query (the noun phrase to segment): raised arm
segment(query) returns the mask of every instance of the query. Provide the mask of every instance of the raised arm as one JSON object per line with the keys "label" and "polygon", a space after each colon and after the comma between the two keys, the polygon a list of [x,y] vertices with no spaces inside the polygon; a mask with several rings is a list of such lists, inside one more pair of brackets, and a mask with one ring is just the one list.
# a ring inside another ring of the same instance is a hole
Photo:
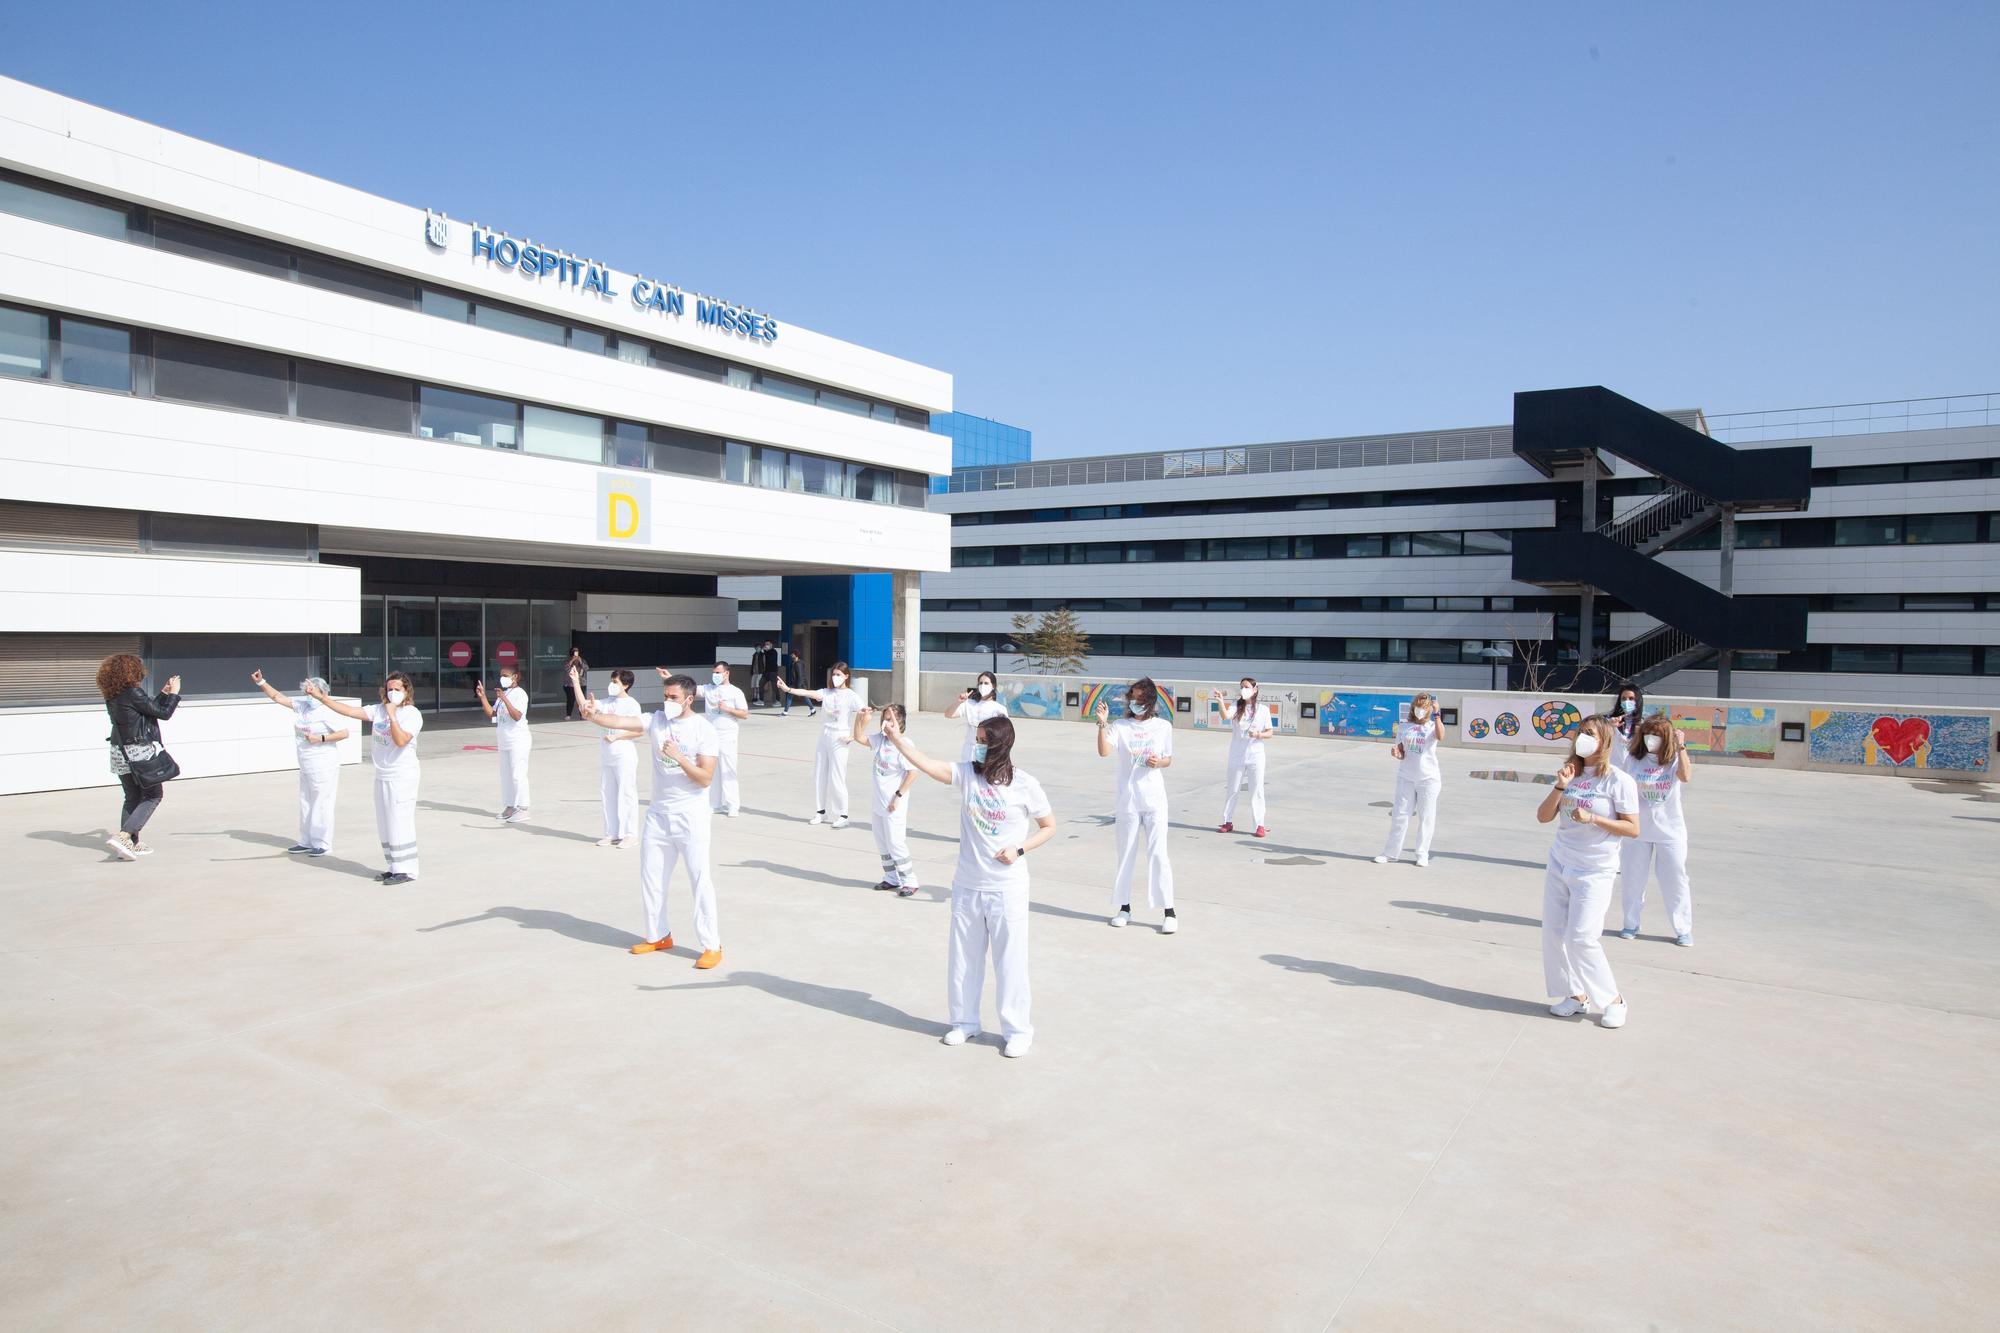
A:
{"label": "raised arm", "polygon": [[1684,784],[1691,782],[1692,776],[1690,755],[1686,745],[1677,739],[1677,752],[1676,765],[1678,778]]}
{"label": "raised arm", "polygon": [[259,669],[251,672],[251,680],[270,701],[288,709],[293,708],[293,701],[268,683]]}
{"label": "raised arm", "polygon": [[582,717],[587,721],[609,730],[632,736],[642,735],[646,728],[645,715],[611,714],[601,711],[595,700],[586,697],[582,704]]}
{"label": "raised arm", "polygon": [[478,680],[475,685],[475,693],[477,702],[489,722],[494,720],[495,710],[485,690],[483,680]]}
{"label": "raised arm", "polygon": [[1109,757],[1112,753],[1112,747],[1109,728],[1110,718],[1108,705],[1100,702],[1095,711],[1097,753],[1099,757]]}
{"label": "raised arm", "polygon": [[854,725],[852,731],[852,740],[856,742],[866,742],[865,731],[869,717],[876,711],[871,707],[864,707],[856,711]]}
{"label": "raised arm", "polygon": [[780,678],[776,683],[780,690],[789,695],[823,701],[825,690],[805,690],[792,687]]}
{"label": "raised arm", "polygon": [[331,711],[356,721],[367,721],[367,714],[364,708],[331,698],[323,691],[308,684],[306,691],[308,696]]}
{"label": "raised arm", "polygon": [[952,781],[952,771],[950,766],[930,758],[916,748],[893,720],[884,720],[883,731],[913,768],[938,782],[949,785]]}
{"label": "raised arm", "polygon": [[945,715],[947,719],[957,719],[970,697],[970,692],[961,690],[955,701],[947,711]]}

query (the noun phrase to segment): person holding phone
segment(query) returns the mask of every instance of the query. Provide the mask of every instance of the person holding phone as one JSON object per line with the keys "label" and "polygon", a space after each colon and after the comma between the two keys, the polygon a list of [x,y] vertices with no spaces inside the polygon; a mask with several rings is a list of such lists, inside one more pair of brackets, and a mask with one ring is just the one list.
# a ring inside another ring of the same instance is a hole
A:
{"label": "person holding phone", "polygon": [[849,687],[848,663],[839,660],[828,668],[824,690],[801,690],[781,680],[780,687],[787,697],[804,697],[817,708],[823,707],[826,714],[816,749],[814,776],[817,811],[808,822],[814,825],[827,824],[831,813],[831,828],[840,829],[848,826],[848,790],[847,753],[854,716],[863,704],[858,693]]}
{"label": "person holding phone", "polygon": [[1541,932],[1546,991],[1557,999],[1549,1011],[1560,1018],[1599,1009],[1599,1026],[1613,1030],[1626,1024],[1627,1008],[1604,953],[1601,938],[1619,860],[1619,840],[1638,835],[1638,796],[1632,777],[1609,762],[1617,733],[1612,723],[1601,716],[1583,720],[1549,793],[1537,808],[1537,822],[1558,824],[1546,867]]}
{"label": "person holding phone", "polygon": [[330,851],[334,832],[340,760],[336,745],[350,734],[332,711],[311,697],[310,691],[316,687],[322,695],[329,690],[325,679],[308,675],[298,686],[303,697],[293,700],[268,683],[260,669],[251,672],[251,680],[272,702],[293,712],[293,732],[299,772],[299,832],[297,842],[286,852],[319,858]]}
{"label": "person holding phone", "polygon": [[1172,725],[1159,714],[1159,687],[1149,678],[1141,678],[1128,686],[1125,701],[1127,715],[1112,723],[1108,704],[1100,702],[1095,711],[1097,752],[1100,758],[1116,757],[1117,786],[1116,821],[1118,854],[1113,896],[1115,910],[1107,924],[1121,928],[1131,921],[1131,890],[1142,837],[1146,848],[1149,896],[1153,905],[1163,910],[1162,934],[1174,934],[1179,930],[1173,895],[1173,874],[1167,851],[1168,805],[1163,771],[1173,763]]}
{"label": "person holding phone", "polygon": [[1399,763],[1388,836],[1383,853],[1373,859],[1378,865],[1400,860],[1412,813],[1417,815],[1418,831],[1415,864],[1420,867],[1428,866],[1435,821],[1436,802],[1441,788],[1441,773],[1436,753],[1441,737],[1434,697],[1427,692],[1419,692],[1412,700],[1408,718],[1397,726],[1390,754]]}
{"label": "person holding phone", "polygon": [[1007,708],[997,698],[997,677],[992,671],[981,671],[973,686],[959,693],[956,700],[946,713],[947,718],[964,720],[965,730],[961,751],[960,762],[967,762],[976,743],[979,725],[989,718],[1007,715]]}
{"label": "person holding phone", "polygon": [[503,809],[499,817],[502,822],[521,822],[530,819],[529,763],[533,747],[528,718],[529,696],[521,686],[517,666],[503,665],[499,672],[499,694],[489,701],[484,679],[477,681],[475,687],[476,700],[490,722],[496,726],[500,776],[500,787]]}
{"label": "person holding phone", "polygon": [[111,767],[124,793],[119,828],[105,840],[119,859],[131,861],[154,850],[139,840],[138,836],[163,800],[164,783],[179,771],[164,749],[158,723],[172,717],[180,701],[181,679],[177,674],[169,678],[157,695],[148,696],[141,687],[148,670],[138,655],[121,653],[104,657],[94,677],[113,727],[108,737]]}
{"label": "person holding phone", "polygon": [[1015,729],[1005,715],[980,723],[972,759],[949,765],[928,758],[904,735],[902,718],[884,717],[883,734],[914,770],[957,789],[960,800],[960,842],[952,886],[948,965],[949,1028],[941,1038],[945,1046],[960,1046],[979,1035],[986,957],[990,945],[1004,1056],[1017,1059],[1029,1053],[1033,1040],[1029,975],[1030,887],[1025,857],[1056,835],[1052,806],[1038,781],[1011,763]]}
{"label": "person holding phone", "polygon": [[1232,736],[1228,759],[1227,795],[1218,832],[1233,833],[1233,815],[1240,792],[1247,778],[1250,790],[1250,807],[1257,839],[1267,837],[1265,785],[1266,758],[1265,741],[1276,732],[1268,710],[1261,702],[1259,683],[1253,678],[1245,677],[1240,680],[1238,694],[1234,700],[1225,699],[1221,690],[1214,691],[1213,698],[1224,719],[1232,724]]}
{"label": "person holding phone", "polygon": [[[637,748],[632,735],[622,730],[606,730],[600,749],[600,789],[605,833],[597,842],[597,846],[621,848],[632,846],[637,837],[636,796]],[[643,718],[643,710],[631,693],[636,677],[630,669],[618,668],[609,673],[606,702],[595,703],[577,672],[571,675],[571,686],[582,700],[594,703],[597,711],[606,716],[630,719]]]}
{"label": "person holding phone", "polygon": [[1623,913],[1619,939],[1634,940],[1640,930],[1648,878],[1657,875],[1677,946],[1692,946],[1692,905],[1686,864],[1687,834],[1682,805],[1682,791],[1693,777],[1688,749],[1666,714],[1654,713],[1640,723],[1629,748],[1626,769],[1634,781],[1639,799],[1640,829],[1637,837],[1623,844],[1621,866]]}
{"label": "person holding phone", "polygon": [[879,709],[883,729],[871,737],[864,735],[868,718],[879,710],[862,708],[856,716],[853,739],[866,745],[870,751],[873,801],[871,827],[882,866],[882,879],[874,887],[878,890],[893,890],[902,898],[912,897],[920,887],[909,850],[907,824],[910,795],[917,773],[905,759],[887,731],[892,721],[899,731],[907,726],[907,712],[902,704],[890,703]]}
{"label": "person holding phone", "polygon": [[416,739],[425,725],[421,712],[410,700],[415,688],[410,677],[402,671],[391,671],[380,685],[380,702],[365,709],[329,698],[325,689],[308,681],[304,693],[330,711],[371,725],[374,775],[374,802],[379,839],[389,868],[376,878],[385,885],[400,885],[416,880],[420,872],[415,815],[421,772]]}

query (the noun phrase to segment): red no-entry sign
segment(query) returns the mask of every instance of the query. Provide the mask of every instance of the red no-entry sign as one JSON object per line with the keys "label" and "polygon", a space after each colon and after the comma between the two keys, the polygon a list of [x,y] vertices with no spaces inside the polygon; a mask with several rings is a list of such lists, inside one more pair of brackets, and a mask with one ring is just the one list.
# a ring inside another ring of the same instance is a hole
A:
{"label": "red no-entry sign", "polygon": [[468,666],[472,659],[472,651],[470,645],[463,641],[452,643],[448,651],[448,659],[453,666],[462,668]]}
{"label": "red no-entry sign", "polygon": [[497,645],[495,652],[496,663],[503,667],[512,667],[517,663],[518,655],[516,646],[510,641],[504,641]]}

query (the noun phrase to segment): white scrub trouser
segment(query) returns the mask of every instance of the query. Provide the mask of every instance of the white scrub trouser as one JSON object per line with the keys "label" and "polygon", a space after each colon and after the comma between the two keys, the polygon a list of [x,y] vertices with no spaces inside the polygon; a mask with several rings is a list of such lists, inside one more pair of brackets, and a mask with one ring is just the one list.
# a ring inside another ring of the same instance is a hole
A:
{"label": "white scrub trouser", "polygon": [[710,801],[713,809],[735,811],[740,808],[740,795],[738,777],[739,738],[732,734],[719,737],[717,761],[714,776],[709,788]]}
{"label": "white scrub trouser", "polygon": [[1418,825],[1417,857],[1428,858],[1435,824],[1436,806],[1442,779],[1417,779],[1399,775],[1397,779],[1389,832],[1383,853],[1393,860],[1400,859],[1413,809],[1417,817]]}
{"label": "white scrub trouser", "polygon": [[920,888],[909,851],[907,831],[907,798],[903,798],[893,813],[876,807],[871,816],[871,827],[883,870],[884,880],[909,888]]}
{"label": "white scrub trouser", "polygon": [[614,742],[603,745],[600,782],[604,821],[604,836],[622,841],[631,839],[637,835],[637,814],[636,791],[637,759],[636,745],[631,742]]}
{"label": "white scrub trouser", "polygon": [[815,758],[815,788],[816,810],[843,818],[848,814],[847,746],[831,735],[823,732],[819,740]]}
{"label": "white scrub trouser", "polygon": [[1174,908],[1173,877],[1166,846],[1169,812],[1163,807],[1156,810],[1118,813],[1116,820],[1118,862],[1113,895],[1114,909],[1131,903],[1130,889],[1137,860],[1142,830],[1147,854],[1149,900],[1153,907],[1164,910]]}
{"label": "white scrub trouser", "polygon": [[1025,887],[1009,891],[980,891],[953,887],[951,899],[951,929],[948,953],[948,997],[951,1025],[975,1032],[981,1028],[981,1000],[989,942],[992,950],[997,1009],[1004,1039],[1031,1038],[1029,966],[1029,896]]}
{"label": "white scrub trouser", "polygon": [[1546,991],[1551,998],[1581,995],[1600,1009],[1618,997],[1619,991],[1601,943],[1604,919],[1610,904],[1616,863],[1585,869],[1568,868],[1552,854],[1547,864],[1541,932]]}
{"label": "white scrub trouser", "polygon": [[720,950],[715,889],[711,875],[709,853],[711,810],[702,800],[675,806],[654,803],[648,807],[641,846],[640,872],[647,941],[655,941],[671,935],[667,893],[677,864],[685,860],[693,891],[695,936],[702,951]]}
{"label": "white scrub trouser", "polygon": [[1249,745],[1242,750],[1232,747],[1229,758],[1228,795],[1222,812],[1222,823],[1232,823],[1240,789],[1247,776],[1250,788],[1250,808],[1255,827],[1263,827],[1266,821],[1265,782],[1266,759],[1264,746],[1260,743]]}
{"label": "white scrub trouser", "polygon": [[1623,927],[1634,932],[1639,931],[1649,875],[1657,874],[1672,930],[1678,936],[1692,934],[1691,892],[1686,867],[1686,840],[1658,841],[1628,839],[1621,850]]}
{"label": "white scrub trouser", "polygon": [[318,746],[314,750],[327,750],[324,754],[315,753],[311,758],[301,756],[299,763],[299,826],[298,845],[330,851],[335,829],[336,799],[340,766],[338,756],[330,747]]}
{"label": "white scrub trouser", "polygon": [[374,800],[379,839],[390,871],[416,878],[419,873],[415,812],[421,770],[413,763],[406,767],[390,773],[377,770],[374,787]]}
{"label": "white scrub trouser", "polygon": [[503,747],[499,750],[500,770],[500,785],[503,807],[527,811],[530,801],[529,766],[531,745],[522,744],[512,747]]}

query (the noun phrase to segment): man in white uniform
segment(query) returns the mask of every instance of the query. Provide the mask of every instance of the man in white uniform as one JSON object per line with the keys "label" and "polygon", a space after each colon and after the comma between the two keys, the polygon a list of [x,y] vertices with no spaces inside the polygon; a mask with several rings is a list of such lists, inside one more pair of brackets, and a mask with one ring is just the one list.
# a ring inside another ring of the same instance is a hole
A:
{"label": "man in white uniform", "polygon": [[716,662],[708,685],[700,690],[706,717],[718,736],[717,779],[710,787],[711,806],[728,817],[736,817],[740,808],[738,777],[739,722],[749,717],[748,702],[743,691],[731,683],[729,665],[724,662]]}
{"label": "man in white uniform", "polygon": [[702,950],[695,967],[708,970],[721,962],[715,891],[710,870],[709,848],[712,813],[706,790],[714,780],[719,746],[713,726],[691,710],[698,693],[692,678],[678,675],[666,678],[662,711],[643,720],[603,713],[592,703],[586,705],[585,717],[606,729],[643,737],[652,757],[654,789],[642,832],[640,871],[646,935],[630,952],[640,954],[672,949],[667,892],[676,865],[685,861],[693,890],[696,938]]}
{"label": "man in white uniform", "polygon": [[528,773],[532,741],[528,720],[528,694],[520,684],[516,668],[503,667],[499,675],[500,693],[495,700],[489,701],[483,680],[476,683],[477,701],[489,720],[496,725],[503,807],[500,818],[507,823],[529,819],[530,790]]}

